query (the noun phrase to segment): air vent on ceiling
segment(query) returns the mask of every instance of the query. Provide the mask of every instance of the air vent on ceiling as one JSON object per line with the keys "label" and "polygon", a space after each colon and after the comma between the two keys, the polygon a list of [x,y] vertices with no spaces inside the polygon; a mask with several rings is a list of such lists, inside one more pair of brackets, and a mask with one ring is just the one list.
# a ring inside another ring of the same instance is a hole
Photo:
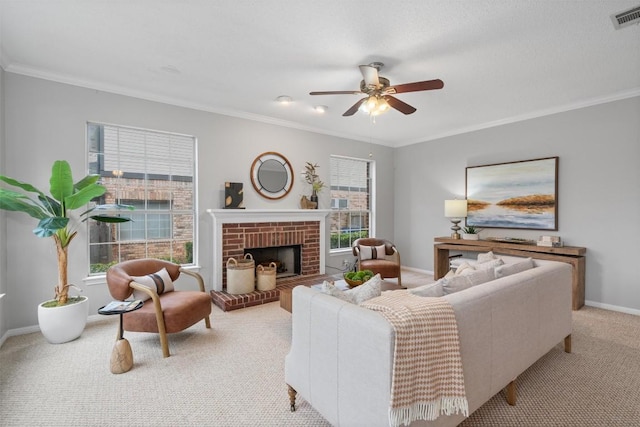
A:
{"label": "air vent on ceiling", "polygon": [[618,13],[610,16],[616,29],[620,29],[634,24],[640,24],[640,5],[629,10]]}

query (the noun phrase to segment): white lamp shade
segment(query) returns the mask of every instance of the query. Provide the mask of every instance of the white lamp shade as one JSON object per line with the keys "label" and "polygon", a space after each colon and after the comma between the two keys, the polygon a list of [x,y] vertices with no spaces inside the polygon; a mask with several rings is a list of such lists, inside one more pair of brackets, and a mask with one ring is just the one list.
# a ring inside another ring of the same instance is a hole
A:
{"label": "white lamp shade", "polygon": [[445,200],[444,216],[448,218],[463,218],[467,216],[467,200]]}

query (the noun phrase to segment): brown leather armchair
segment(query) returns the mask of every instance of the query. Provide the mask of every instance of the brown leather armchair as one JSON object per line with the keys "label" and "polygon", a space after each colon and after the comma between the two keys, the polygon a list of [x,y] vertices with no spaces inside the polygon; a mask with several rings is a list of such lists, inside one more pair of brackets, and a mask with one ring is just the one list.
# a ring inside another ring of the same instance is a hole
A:
{"label": "brown leather armchair", "polygon": [[354,241],[352,247],[353,254],[358,258],[358,270],[370,270],[377,274],[380,274],[382,278],[397,278],[398,284],[401,287],[401,266],[400,255],[394,244],[388,240],[375,238],[361,238]]}
{"label": "brown leather armchair", "polygon": [[[159,334],[164,357],[170,356],[167,338],[167,334],[181,331],[204,319],[206,328],[210,328],[211,298],[205,291],[204,282],[201,276],[197,273],[189,271],[176,264],[166,261],[155,259],[138,259],[119,263],[107,269],[106,278],[110,293],[113,298],[119,300],[124,300],[128,298],[134,293],[148,297],[142,308],[123,315],[123,330],[135,332],[150,332]],[[174,291],[173,286],[166,292],[156,290],[135,281],[132,277],[155,276],[165,267],[172,281],[176,281],[182,273],[195,278],[199,286],[200,291]]]}

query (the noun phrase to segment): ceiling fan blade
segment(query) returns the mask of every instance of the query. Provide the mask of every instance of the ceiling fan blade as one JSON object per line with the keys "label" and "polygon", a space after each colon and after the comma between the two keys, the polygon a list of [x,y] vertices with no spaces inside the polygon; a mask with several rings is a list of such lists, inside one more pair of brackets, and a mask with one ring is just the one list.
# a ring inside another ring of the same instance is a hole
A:
{"label": "ceiling fan blade", "polygon": [[308,94],[313,95],[325,95],[346,94],[353,94],[358,95],[363,93],[359,91],[315,91]]}
{"label": "ceiling fan blade", "polygon": [[406,115],[414,113],[417,109],[410,105],[390,95],[387,95],[383,97],[388,103],[391,107],[401,112]]}
{"label": "ceiling fan blade", "polygon": [[439,79],[434,79],[436,80],[431,80],[390,86],[387,90],[386,93],[402,93],[420,91],[440,89],[444,87],[443,81]]}
{"label": "ceiling fan blade", "polygon": [[373,86],[378,87],[380,84],[378,76],[378,71],[375,67],[368,65],[360,65],[359,67],[366,85],[369,86]]}
{"label": "ceiling fan blade", "polygon": [[343,116],[351,116],[355,114],[358,110],[362,103],[364,103],[367,98],[363,98],[356,103],[344,113],[343,112]]}

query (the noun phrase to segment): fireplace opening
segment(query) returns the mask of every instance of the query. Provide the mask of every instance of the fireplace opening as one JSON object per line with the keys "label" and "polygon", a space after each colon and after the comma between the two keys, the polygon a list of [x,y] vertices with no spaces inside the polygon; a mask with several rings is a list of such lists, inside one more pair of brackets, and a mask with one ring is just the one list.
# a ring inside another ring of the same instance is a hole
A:
{"label": "fireplace opening", "polygon": [[258,265],[269,266],[272,261],[276,264],[276,278],[280,278],[296,276],[301,274],[301,245],[292,245],[288,246],[244,249],[245,254],[250,253],[254,260],[257,268]]}

